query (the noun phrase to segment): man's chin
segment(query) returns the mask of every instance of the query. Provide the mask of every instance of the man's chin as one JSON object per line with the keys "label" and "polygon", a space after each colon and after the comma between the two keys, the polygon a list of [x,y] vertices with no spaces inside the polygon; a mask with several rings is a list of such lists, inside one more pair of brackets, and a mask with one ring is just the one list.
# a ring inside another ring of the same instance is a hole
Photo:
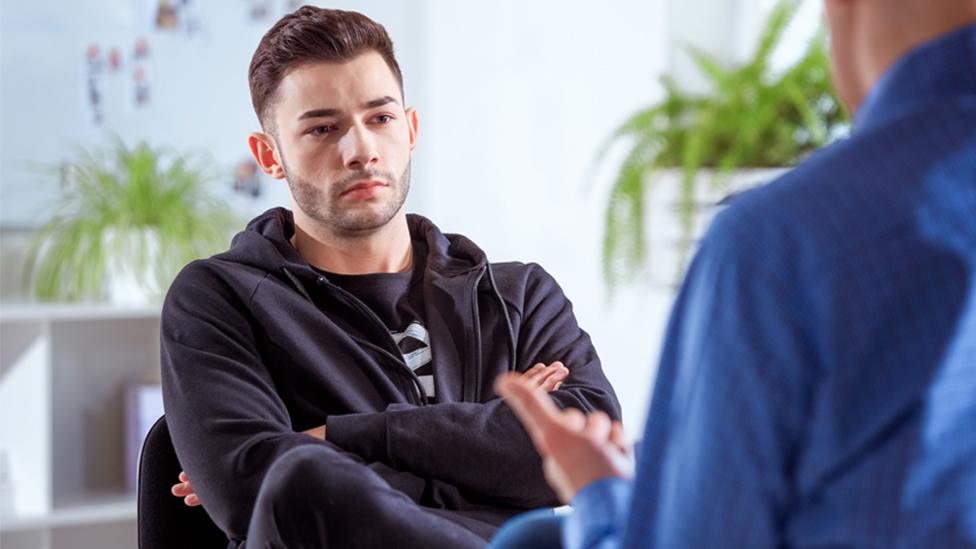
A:
{"label": "man's chin", "polygon": [[395,212],[391,215],[385,212],[372,212],[340,217],[333,220],[332,224],[338,232],[350,234],[368,234],[382,229],[388,225],[396,217]]}

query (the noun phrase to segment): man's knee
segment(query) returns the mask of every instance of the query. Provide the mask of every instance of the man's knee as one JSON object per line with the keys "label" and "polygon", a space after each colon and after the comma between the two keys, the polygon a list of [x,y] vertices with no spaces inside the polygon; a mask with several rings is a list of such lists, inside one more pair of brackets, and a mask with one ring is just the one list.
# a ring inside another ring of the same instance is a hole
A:
{"label": "man's knee", "polygon": [[368,506],[375,495],[375,486],[377,480],[366,465],[341,451],[320,445],[305,445],[290,449],[273,462],[262,483],[258,498],[258,507],[272,507],[279,511],[287,509],[298,514],[327,511],[342,513],[357,507]]}
{"label": "man's knee", "polygon": [[318,445],[303,445],[289,450],[278,457],[271,465],[262,483],[259,499],[264,498],[292,501],[305,499],[313,494],[318,498],[326,496],[328,491],[338,489],[342,479],[327,479],[331,472],[329,465],[337,458],[337,451]]}

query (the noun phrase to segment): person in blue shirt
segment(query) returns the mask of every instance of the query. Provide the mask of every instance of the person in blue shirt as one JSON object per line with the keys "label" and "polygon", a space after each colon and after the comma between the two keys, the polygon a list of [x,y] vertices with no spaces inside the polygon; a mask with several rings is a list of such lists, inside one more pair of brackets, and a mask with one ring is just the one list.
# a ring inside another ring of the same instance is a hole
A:
{"label": "person in blue shirt", "polygon": [[812,547],[937,548],[976,547],[976,0],[826,0],[836,87],[855,117],[851,137],[824,149],[777,181],[737,198],[712,224],[677,296],[667,333],[646,427],[634,470],[629,467],[619,426],[603,414],[559,409],[549,397],[512,373],[499,379],[495,389],[516,411],[543,458],[546,477],[561,498],[575,508],[566,518],[534,515],[514,519],[499,532],[493,547],[540,546],[560,541],[567,547],[723,548]]}

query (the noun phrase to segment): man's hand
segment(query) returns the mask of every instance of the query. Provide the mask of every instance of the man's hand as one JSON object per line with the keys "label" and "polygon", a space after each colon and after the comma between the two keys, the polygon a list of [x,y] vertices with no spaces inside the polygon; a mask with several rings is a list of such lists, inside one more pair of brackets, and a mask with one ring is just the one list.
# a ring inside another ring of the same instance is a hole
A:
{"label": "man's hand", "polygon": [[[175,496],[183,498],[184,502],[187,506],[193,507],[201,505],[199,498],[195,492],[189,479],[185,471],[181,471],[178,477],[179,482],[171,487],[171,493]],[[326,426],[322,425],[302,432],[320,439],[325,440]]]}
{"label": "man's hand", "polygon": [[186,505],[192,507],[198,506],[201,504],[198,497],[194,491],[192,485],[189,480],[188,476],[185,471],[181,471],[178,478],[180,482],[172,486],[171,493],[175,496],[182,497]]}
{"label": "man's hand", "polygon": [[579,490],[594,481],[610,477],[630,478],[633,474],[633,461],[627,449],[621,424],[600,411],[585,415],[577,409],[560,410],[539,384],[522,374],[510,373],[499,377],[495,385],[496,392],[510,406],[525,428],[542,458],[546,479],[563,503],[569,503]]}
{"label": "man's hand", "polygon": [[527,381],[542,389],[546,392],[552,392],[558,389],[569,374],[569,370],[561,362],[557,361],[547,366],[542,363],[537,363],[520,375]]}

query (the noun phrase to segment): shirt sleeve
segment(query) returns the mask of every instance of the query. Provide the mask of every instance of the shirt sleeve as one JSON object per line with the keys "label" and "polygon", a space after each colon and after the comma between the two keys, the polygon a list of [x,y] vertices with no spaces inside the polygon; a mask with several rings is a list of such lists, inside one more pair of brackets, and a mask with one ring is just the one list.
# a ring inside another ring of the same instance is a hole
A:
{"label": "shirt sleeve", "polygon": [[632,492],[632,481],[613,477],[594,482],[581,489],[571,503],[574,510],[563,524],[563,546],[567,549],[581,549],[585,548],[610,549],[619,545],[622,536]]}

